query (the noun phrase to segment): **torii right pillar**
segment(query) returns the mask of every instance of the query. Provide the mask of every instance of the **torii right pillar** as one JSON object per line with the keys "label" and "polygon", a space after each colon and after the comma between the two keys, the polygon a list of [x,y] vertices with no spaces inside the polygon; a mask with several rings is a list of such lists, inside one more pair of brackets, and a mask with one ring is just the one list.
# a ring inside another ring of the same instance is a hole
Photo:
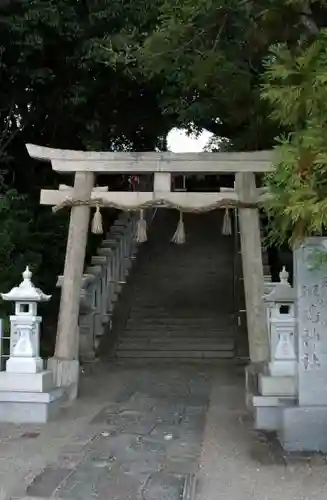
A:
{"label": "torii right pillar", "polygon": [[[242,262],[245,296],[247,324],[249,347],[249,351],[251,363],[258,364],[268,361],[269,351],[269,345],[265,306],[263,301],[264,289],[264,280],[261,241],[259,209],[255,207],[253,208],[239,208],[239,220],[241,247]],[[240,201],[247,202],[257,202],[257,193],[254,173],[237,173],[235,177],[235,187]]]}

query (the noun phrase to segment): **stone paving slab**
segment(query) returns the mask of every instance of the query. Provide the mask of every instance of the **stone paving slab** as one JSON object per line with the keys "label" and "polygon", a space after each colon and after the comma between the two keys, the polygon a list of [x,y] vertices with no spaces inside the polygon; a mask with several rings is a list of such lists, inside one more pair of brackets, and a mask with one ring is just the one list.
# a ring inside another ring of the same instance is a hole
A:
{"label": "stone paving slab", "polygon": [[196,472],[200,455],[211,386],[210,374],[203,375],[198,369],[190,368],[181,370],[175,369],[156,371],[154,383],[152,370],[137,370],[137,378],[133,372],[126,371],[123,378],[129,387],[122,389],[110,400],[90,419],[77,443],[73,441],[65,446],[54,464],[49,464],[33,478],[26,490],[25,494],[32,498],[54,498],[68,500],[92,499],[101,500],[175,500],[188,499]]}

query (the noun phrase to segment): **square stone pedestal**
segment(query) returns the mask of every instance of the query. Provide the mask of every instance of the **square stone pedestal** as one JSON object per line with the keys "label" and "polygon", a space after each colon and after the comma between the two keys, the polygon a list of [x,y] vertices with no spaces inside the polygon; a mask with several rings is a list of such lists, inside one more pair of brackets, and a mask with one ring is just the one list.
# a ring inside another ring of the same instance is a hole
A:
{"label": "square stone pedestal", "polygon": [[51,371],[44,371],[39,373],[16,373],[4,372],[0,373],[0,422],[9,422],[18,424],[27,423],[45,423],[56,418],[60,411],[60,407],[63,394],[62,388],[53,388],[53,376]]}
{"label": "square stone pedestal", "polygon": [[42,372],[44,367],[44,361],[39,357],[24,357],[14,356],[9,358],[6,364],[6,371],[15,374],[19,373],[22,374],[36,374]]}
{"label": "square stone pedestal", "polygon": [[259,393],[264,396],[296,396],[297,390],[296,378],[292,376],[275,376],[259,374]]}
{"label": "square stone pedestal", "polygon": [[278,433],[279,439],[284,449],[290,452],[318,452],[327,453],[327,406],[301,406],[303,407],[284,408],[281,429]]}
{"label": "square stone pedestal", "polygon": [[279,431],[283,425],[283,415],[285,410],[293,407],[296,403],[296,399],[292,397],[285,397],[267,396],[257,395],[253,397],[253,406],[254,426],[256,430]]}

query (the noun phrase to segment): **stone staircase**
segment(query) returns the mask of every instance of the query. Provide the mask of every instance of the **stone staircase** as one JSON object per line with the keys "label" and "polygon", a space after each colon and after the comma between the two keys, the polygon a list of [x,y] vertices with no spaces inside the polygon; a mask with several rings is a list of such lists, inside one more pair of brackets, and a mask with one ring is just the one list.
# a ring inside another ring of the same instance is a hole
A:
{"label": "stone staircase", "polygon": [[148,241],[140,248],[136,264],[130,275],[121,298],[123,305],[120,309],[120,314],[124,311],[125,317],[123,322],[119,320],[119,329],[115,333],[117,339],[113,355],[119,359],[158,359],[193,360],[233,358],[235,353],[236,311],[235,311],[233,278],[234,266],[234,239],[221,234],[223,211],[216,211],[204,214],[185,214],[184,218],[187,242],[183,245],[174,245],[170,240],[175,230],[179,215],[176,211],[159,209],[151,227]]}

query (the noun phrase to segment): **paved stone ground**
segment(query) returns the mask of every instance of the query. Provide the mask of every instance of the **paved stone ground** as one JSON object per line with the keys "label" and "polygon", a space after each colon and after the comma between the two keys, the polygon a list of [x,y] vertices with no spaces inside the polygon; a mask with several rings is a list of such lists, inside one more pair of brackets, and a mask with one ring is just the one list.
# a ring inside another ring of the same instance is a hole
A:
{"label": "paved stone ground", "polygon": [[224,500],[280,500],[321,500],[327,498],[327,470],[325,457],[285,456],[272,437],[251,432],[251,422],[244,406],[243,381],[240,371],[230,366],[168,366],[99,366],[95,373],[83,377],[81,397],[74,407],[66,410],[58,421],[42,427],[0,425],[0,486],[3,490],[3,499],[45,500],[51,498],[70,500]]}
{"label": "paved stone ground", "polygon": [[207,416],[205,433],[203,443],[198,479],[196,500],[325,500],[327,496],[327,464],[326,457],[318,454],[285,454],[273,436],[268,434],[261,434],[252,430],[252,423],[244,404],[243,379],[234,373],[224,374],[217,373],[213,376],[209,410]]}
{"label": "paved stone ground", "polygon": [[[100,368],[98,373],[89,379],[89,386],[83,391],[87,394],[78,401],[80,408],[67,411],[58,423],[49,424],[43,428],[6,426],[2,427],[2,435],[10,434],[0,445],[0,461],[12,460],[18,478],[9,479],[10,465],[6,465],[2,478],[8,492],[15,498],[61,498],[75,500],[83,499],[148,500],[172,500],[189,497],[198,466],[205,423],[205,418],[209,402],[212,375],[210,370],[203,370],[193,367],[173,368],[167,365],[157,370],[153,365],[147,368],[135,367],[131,369],[120,367]],[[97,387],[97,394],[88,395]]]}

